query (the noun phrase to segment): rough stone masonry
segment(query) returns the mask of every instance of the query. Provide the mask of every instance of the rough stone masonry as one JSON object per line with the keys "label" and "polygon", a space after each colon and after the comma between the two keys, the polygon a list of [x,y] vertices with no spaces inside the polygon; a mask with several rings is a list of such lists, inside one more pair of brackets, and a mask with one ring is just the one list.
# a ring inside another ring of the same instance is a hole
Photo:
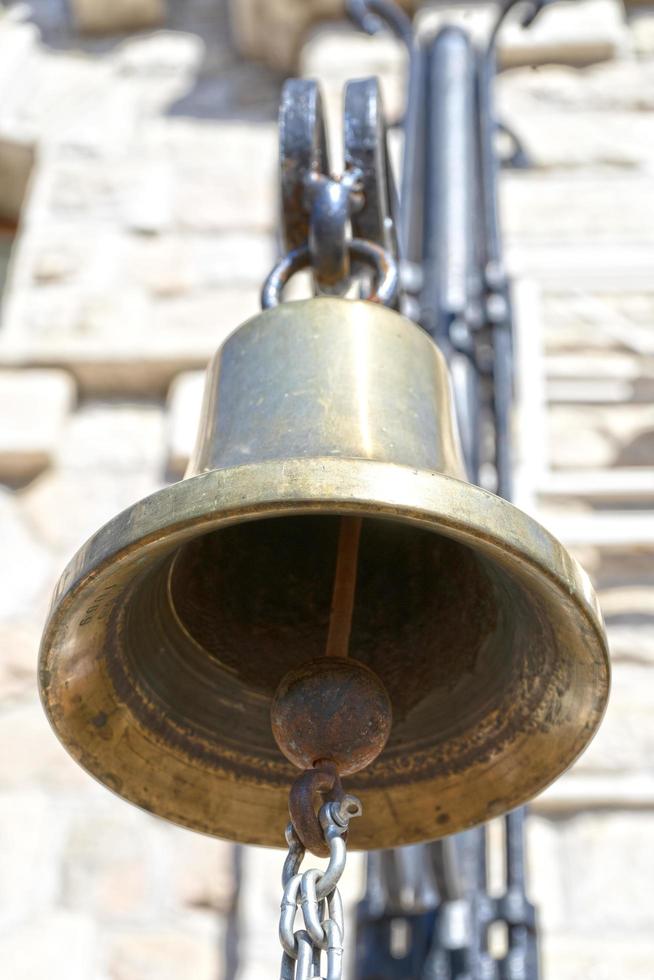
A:
{"label": "rough stone masonry", "polygon": [[[10,256],[0,327],[0,846],[0,962],[7,980],[210,980],[259,977],[275,968],[279,854],[196,837],[131,808],[96,784],[72,763],[48,729],[35,690],[36,651],[50,592],[64,563],[89,534],[120,509],[182,473],[192,442],[201,388],[199,372],[223,337],[258,307],[258,287],[274,256],[276,139],[274,116],[281,75],[237,58],[228,44],[225,5],[197,0],[182,4],[120,2],[107,26],[108,4],[36,0],[0,13],[0,251]],[[560,535],[582,559],[599,588],[615,663],[613,696],[603,729],[576,767],[533,804],[529,827],[530,887],[542,919],[545,980],[650,979],[654,952],[651,885],[654,875],[654,408],[654,17],[645,13],[627,23],[617,2],[586,0],[574,12],[574,42],[607,60],[580,68],[570,52],[566,4],[544,36],[548,60],[573,63],[507,70],[498,82],[501,110],[525,139],[536,166],[502,176],[502,211],[515,292],[521,385],[517,421],[519,502]],[[321,78],[332,105],[345,77],[379,71],[389,107],[402,105],[403,55],[389,39],[367,39],[336,23],[307,33],[300,70]],[[347,903],[356,901],[362,863],[352,862]]]}

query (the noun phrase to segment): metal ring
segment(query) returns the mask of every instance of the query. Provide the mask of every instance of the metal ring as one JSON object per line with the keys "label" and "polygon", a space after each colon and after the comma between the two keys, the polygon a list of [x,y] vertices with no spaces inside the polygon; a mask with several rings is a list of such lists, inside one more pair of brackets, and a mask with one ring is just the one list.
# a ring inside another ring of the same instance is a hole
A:
{"label": "metal ring", "polygon": [[335,794],[336,798],[342,797],[342,789],[335,767],[325,765],[304,772],[294,781],[289,796],[289,810],[292,824],[298,837],[305,848],[320,857],[330,857],[330,847],[325,838],[323,829],[316,811],[316,804],[324,794]]}
{"label": "metal ring", "polygon": [[301,883],[301,907],[305,926],[313,942],[323,949],[327,949],[327,937],[321,919],[321,911],[319,902],[317,897],[316,884],[317,879],[321,877],[321,872],[316,869],[311,869],[302,876]]}
{"label": "metal ring", "polygon": [[[385,305],[391,305],[396,297],[399,283],[399,275],[396,263],[386,250],[375,243],[358,239],[353,239],[347,244],[350,257],[372,268],[375,275],[372,291],[364,298],[368,301]],[[309,246],[305,244],[287,253],[273,269],[267,278],[262,289],[261,302],[263,309],[270,309],[280,304],[283,289],[294,274],[309,267],[311,263],[311,255]]]}
{"label": "metal ring", "polygon": [[302,882],[302,875],[296,874],[287,884],[284,890],[282,902],[278,933],[280,942],[284,950],[290,957],[297,958],[298,953],[296,937],[294,931],[294,926],[297,909],[297,898]]}

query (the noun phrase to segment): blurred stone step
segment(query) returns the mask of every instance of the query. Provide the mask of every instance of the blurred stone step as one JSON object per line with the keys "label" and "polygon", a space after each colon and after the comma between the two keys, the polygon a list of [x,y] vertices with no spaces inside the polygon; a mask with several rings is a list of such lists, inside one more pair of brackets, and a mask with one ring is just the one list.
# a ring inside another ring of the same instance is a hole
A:
{"label": "blurred stone step", "polygon": [[596,349],[598,353],[609,351],[613,354],[618,354],[626,349],[645,359],[644,369],[654,376],[654,338],[651,324],[654,317],[654,292],[624,295],[617,293],[584,291],[579,289],[566,294],[543,294],[543,317],[545,349],[549,352],[556,350],[576,349],[585,354]]}
{"label": "blurred stone step", "polygon": [[593,343],[596,338],[589,331],[588,348],[584,353],[561,353],[545,355],[543,367],[547,378],[558,380],[587,380],[607,382],[636,382],[640,380],[654,383],[654,359],[613,351],[606,352],[595,349]]}
{"label": "blurred stone step", "polygon": [[174,376],[182,371],[205,366],[220,344],[242,321],[259,312],[259,287],[195,291],[187,295],[159,299],[148,294],[145,288],[122,286],[117,281],[94,292],[70,289],[16,292],[11,297],[4,338],[0,343],[0,364],[16,366],[55,366],[65,368],[74,376],[84,395],[103,396],[124,395],[150,397],[163,395]]}
{"label": "blurred stone step", "polygon": [[70,0],[70,10],[76,27],[82,34],[119,34],[159,27],[165,22],[166,6],[164,0],[112,0],[111,4],[101,0]]}
{"label": "blurred stone step", "polygon": [[627,623],[614,625],[607,623],[607,629],[612,660],[619,661],[646,663],[654,667],[654,621],[649,626],[636,622],[631,625]]}
{"label": "blurred stone step", "polygon": [[[555,105],[545,108],[535,100],[536,104],[509,105],[500,110],[500,118],[508,123],[519,138],[533,169],[531,173],[535,175],[540,171],[582,171],[585,176],[592,167],[596,171],[606,171],[606,177],[618,170],[635,172],[639,170],[651,172],[654,167],[654,122],[648,113],[621,111],[587,111],[567,112]],[[507,100],[499,99],[500,106],[504,106]],[[521,82],[526,72],[520,72]],[[584,73],[579,73],[582,85]]]}
{"label": "blurred stone step", "polygon": [[562,816],[580,811],[609,809],[646,810],[654,809],[654,776],[649,772],[628,773],[580,774],[576,769],[559,778],[556,782],[529,804],[533,813]]}
{"label": "blurred stone step", "polygon": [[607,379],[602,381],[582,379],[574,379],[558,381],[546,381],[546,395],[548,403],[555,404],[601,405],[631,403],[650,403],[654,397],[654,378],[650,384],[633,384],[628,381]]}
{"label": "blurred stone step", "polygon": [[[639,554],[632,552],[631,561],[623,565],[625,575],[622,584],[607,585],[603,586],[598,582],[598,594],[600,603],[611,640],[615,639],[617,647],[610,650],[617,655],[619,651],[624,663],[650,663],[654,658],[654,583],[645,577],[629,576],[628,569],[629,563],[633,566]],[[639,553],[649,560],[651,569],[652,555],[645,548]]]}
{"label": "blurred stone step", "polygon": [[595,117],[600,128],[603,120],[622,114],[645,115],[654,108],[654,62],[650,59],[619,58],[610,62],[586,67],[580,70],[558,64],[542,65],[536,72],[528,68],[508,71],[500,75],[496,84],[498,106],[503,114],[510,116],[515,123],[531,114],[545,113],[556,122],[555,117]]}
{"label": "blurred stone step", "polygon": [[[57,554],[58,571],[63,570],[63,563],[71,558],[90,536],[124,509],[161,488],[164,482],[162,472],[137,468],[131,471],[118,469],[95,469],[90,466],[84,473],[75,468],[56,468],[43,474],[26,489],[21,502],[22,514],[36,536]],[[54,575],[49,582],[52,588],[56,581]]]}
{"label": "blurred stone step", "polygon": [[651,510],[642,512],[620,511],[585,513],[570,515],[542,510],[541,515],[542,523],[560,540],[568,547],[581,547],[592,546],[606,549],[632,547],[636,549],[654,547],[654,514]]}
{"label": "blurred stone step", "polygon": [[65,421],[72,410],[76,399],[76,386],[71,375],[65,371],[45,370],[0,370],[0,415],[4,420],[0,432],[0,481],[11,484],[20,484],[28,482],[49,466],[55,455]]}
{"label": "blurred stone step", "polygon": [[654,407],[651,403],[635,404],[600,405],[558,404],[550,405],[546,420],[546,436],[547,457],[552,468],[561,469],[602,468],[650,466],[654,463]]}
{"label": "blurred stone step", "polygon": [[[55,573],[53,555],[43,538],[30,527],[29,517],[23,513],[16,495],[2,488],[0,492],[0,538],[6,560],[0,563],[0,620],[18,620],[45,615],[48,600]],[[49,514],[45,520],[53,524],[53,515]]]}
{"label": "blurred stone step", "polygon": [[25,980],[46,974],[50,980],[86,980],[102,974],[98,923],[89,915],[82,911],[73,911],[51,906],[30,916],[11,930],[3,932],[0,936],[0,955],[6,975],[14,980]]}
{"label": "blurred stone step", "polygon": [[[605,930],[598,930],[595,936],[580,937],[570,933],[568,923],[561,934],[546,933],[539,937],[544,976],[556,980],[606,980],[613,977],[627,977],[631,980],[651,980],[651,965],[654,960],[654,942],[648,934],[627,937],[623,934],[619,936],[607,935]],[[600,893],[605,893],[619,877],[608,879]]]}
{"label": "blurred stone step", "polygon": [[523,171],[504,171],[500,181],[500,198],[503,225],[509,246],[526,243],[542,246],[548,243],[560,248],[583,244],[595,247],[601,243],[615,250],[618,245],[648,245],[654,253],[654,197],[651,193],[651,176],[636,173],[625,176],[619,173],[610,176],[584,173],[577,175]]}
{"label": "blurred stone step", "polygon": [[102,152],[84,153],[78,145],[64,143],[53,148],[46,168],[38,170],[38,181],[33,191],[39,198],[26,217],[28,232],[45,221],[101,223],[112,222],[115,233],[122,227],[130,227],[132,212],[137,211],[140,197],[156,202],[165,218],[154,227],[137,220],[133,230],[147,233],[167,231],[269,232],[275,224],[277,184],[277,134],[274,125],[161,117],[142,120],[138,129]]}
{"label": "blurred stone step", "polygon": [[[649,620],[654,626],[654,547],[645,545],[636,549],[626,545],[621,548],[600,549],[596,548],[588,566],[600,595],[605,614],[615,622],[635,624]],[[612,511],[600,511],[599,513],[609,513]]]}
{"label": "blurred stone step", "polygon": [[[71,37],[71,50],[53,50],[40,42],[37,28],[33,24],[19,23],[17,17],[3,16],[0,26],[0,52],[3,67],[0,71],[0,139],[33,146],[56,145],[111,155],[134,139],[148,117],[160,113],[192,86],[202,60],[204,47],[200,38],[189,33],[168,31],[127,39],[94,56],[81,53]],[[122,0],[115,4],[104,4],[109,17],[130,0]],[[78,0],[82,4],[94,4],[96,0]],[[13,84],[16,77],[21,77],[21,86]]]}
{"label": "blurred stone step", "polygon": [[613,291],[606,287],[592,290],[579,288],[562,291],[543,290],[541,296],[544,350],[549,355],[565,355],[598,356],[609,354],[613,357],[623,357],[626,349],[635,352],[641,360],[639,370],[654,379],[654,344],[652,326],[654,319],[654,291],[630,292]]}
{"label": "blurred stone step", "polygon": [[171,384],[168,392],[166,409],[167,427],[167,471],[171,479],[180,479],[186,470],[194,446],[199,424],[205,378],[205,371],[185,372],[177,376]]}
{"label": "blurred stone step", "polygon": [[27,207],[7,289],[0,349],[0,365],[59,366],[72,370],[86,394],[163,394],[173,376],[183,370],[203,366],[227,334],[259,309],[259,289],[275,258],[271,238],[276,196],[276,138],[274,127],[164,119],[139,128],[138,137],[109,157],[59,147],[49,155],[49,167],[39,169]]}
{"label": "blurred stone step", "polygon": [[[613,243],[609,240],[596,240],[585,238],[579,241],[557,240],[547,242],[531,240],[525,237],[519,240],[515,238],[505,241],[505,256],[508,270],[515,279],[527,278],[550,290],[570,289],[611,289],[620,293],[651,291],[654,260],[654,248],[651,243],[638,241]],[[556,210],[561,205],[557,201]]]}
{"label": "blurred stone step", "polygon": [[622,662],[613,664],[611,692],[604,719],[594,739],[574,766],[571,774],[580,777],[587,775],[605,776],[612,774],[617,777],[629,774],[636,776],[644,774],[651,775],[651,760],[654,749],[654,689],[651,666],[645,663],[634,664]]}
{"label": "blurred stone step", "polygon": [[129,480],[132,476],[140,478],[147,474],[156,479],[163,474],[165,445],[163,408],[158,401],[112,399],[104,401],[87,400],[71,415],[58,443],[55,456],[58,477],[75,475],[81,480],[103,476],[111,479],[112,475]]}
{"label": "blurred stone step", "polygon": [[649,113],[654,107],[654,64],[651,60],[643,61],[624,59],[578,71],[561,65],[545,65],[535,72],[528,68],[503,72],[496,80],[496,101],[501,118],[508,120],[520,135],[537,166],[586,167],[606,167],[650,170],[652,165],[651,133],[653,124]]}
{"label": "blurred stone step", "polygon": [[[585,0],[573,6],[547,8],[532,27],[524,30],[515,19],[508,22],[499,39],[499,57],[503,65],[532,65],[553,62],[583,65],[612,58],[628,49],[629,35],[618,4],[612,0]],[[307,46],[314,49],[320,45],[324,35],[329,36],[336,28],[317,26],[327,21],[346,20],[345,0],[231,0],[233,32],[238,50],[247,57],[260,60],[282,71],[293,73],[313,27],[314,33]],[[434,31],[444,23],[462,23],[479,40],[487,38],[496,17],[496,7],[488,5],[479,9],[428,5],[419,18],[427,31]],[[346,50],[339,60],[350,64],[350,74],[364,75],[370,73],[361,36],[343,23],[342,30]],[[414,0],[401,4],[414,13],[420,5]],[[304,67],[312,75],[311,64],[307,66],[305,58]]]}
{"label": "blurred stone step", "polygon": [[629,14],[629,26],[635,53],[642,58],[650,58],[654,53],[654,13],[650,0],[645,0],[641,4],[640,0],[630,0],[626,4]]}
{"label": "blurred stone step", "polygon": [[596,470],[583,470],[549,471],[541,477],[536,489],[538,494],[547,497],[564,498],[569,497],[605,503],[636,501],[654,501],[654,468],[644,467],[627,467],[623,468]]}

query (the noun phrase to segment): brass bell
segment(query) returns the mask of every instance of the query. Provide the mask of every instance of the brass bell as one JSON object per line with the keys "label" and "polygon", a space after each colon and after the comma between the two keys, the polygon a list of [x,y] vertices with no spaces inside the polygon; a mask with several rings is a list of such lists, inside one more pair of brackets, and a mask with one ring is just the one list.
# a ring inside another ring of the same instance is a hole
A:
{"label": "brass bell", "polygon": [[444,359],[426,333],[394,311],[366,302],[321,297],[278,306],[250,319],[227,339],[209,367],[200,433],[187,477],[130,507],[98,531],[75,556],[59,581],[42,644],[40,679],[44,704],[55,731],[80,764],[118,794],[147,810],[199,831],[247,843],[279,845],[287,818],[287,794],[296,771],[276,747],[269,720],[272,696],[286,672],[324,653],[341,516],[363,518],[349,653],[381,677],[392,702],[394,724],[386,748],[370,766],[345,781],[363,802],[366,818],[350,829],[353,847],[382,848],[441,837],[491,818],[533,797],[577,759],[600,723],[608,692],[609,664],[600,611],[586,574],[546,529],[502,499],[466,482],[453,423],[452,400]]}

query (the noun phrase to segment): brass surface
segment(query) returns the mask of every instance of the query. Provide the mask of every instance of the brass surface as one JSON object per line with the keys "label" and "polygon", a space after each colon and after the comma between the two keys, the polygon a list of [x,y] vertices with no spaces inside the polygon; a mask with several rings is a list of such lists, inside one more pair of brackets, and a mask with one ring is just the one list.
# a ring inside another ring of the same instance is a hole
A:
{"label": "brass surface", "polygon": [[369,768],[346,780],[346,789],[361,797],[366,817],[351,827],[350,844],[360,848],[387,847],[442,836],[483,821],[530,799],[568,767],[584,749],[600,722],[608,695],[609,665],[601,617],[589,578],[547,530],[505,501],[464,481],[444,360],[425,332],[392,311],[361,302],[322,298],[282,305],[246,323],[228,339],[210,367],[197,450],[187,478],[126,509],[94,535],[72,560],[58,584],[42,644],[40,674],[43,702],[55,730],[72,755],[104,784],[146,810],[206,833],[250,843],[283,845],[288,790],[297,772],[276,747],[270,728],[271,698],[286,671],[325,653],[341,515],[363,518],[349,655],[374,670],[391,696],[394,724],[386,748]]}

